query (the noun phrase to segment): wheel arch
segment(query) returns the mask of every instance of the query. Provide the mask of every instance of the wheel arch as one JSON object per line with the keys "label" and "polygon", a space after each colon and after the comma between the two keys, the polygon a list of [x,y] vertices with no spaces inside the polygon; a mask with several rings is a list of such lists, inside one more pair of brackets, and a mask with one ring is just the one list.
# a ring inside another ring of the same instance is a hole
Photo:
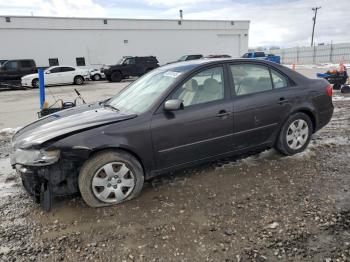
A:
{"label": "wheel arch", "polygon": [[105,151],[123,151],[130,154],[138,160],[143,170],[145,178],[146,178],[147,174],[147,172],[143,162],[140,156],[135,152],[132,149],[120,146],[116,147],[118,146],[113,147],[111,146],[109,147],[99,148],[95,150],[92,150],[89,155],[87,160],[98,153]]}

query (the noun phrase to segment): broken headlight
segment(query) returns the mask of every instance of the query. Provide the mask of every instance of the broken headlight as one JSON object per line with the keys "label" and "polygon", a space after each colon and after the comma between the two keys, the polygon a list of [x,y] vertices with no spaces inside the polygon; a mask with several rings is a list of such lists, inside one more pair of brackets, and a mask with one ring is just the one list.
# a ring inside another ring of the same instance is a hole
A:
{"label": "broken headlight", "polygon": [[58,150],[32,150],[16,149],[13,156],[14,159],[13,159],[16,164],[19,164],[33,166],[40,166],[49,165],[54,163],[58,161],[60,155],[60,151]]}

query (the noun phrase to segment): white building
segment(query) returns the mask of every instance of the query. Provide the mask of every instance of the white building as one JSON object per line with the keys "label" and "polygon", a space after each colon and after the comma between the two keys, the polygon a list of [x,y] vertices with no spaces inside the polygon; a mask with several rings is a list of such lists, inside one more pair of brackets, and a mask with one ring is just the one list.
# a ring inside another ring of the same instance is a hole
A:
{"label": "white building", "polygon": [[0,16],[0,59],[34,59],[38,66],[47,66],[58,61],[62,65],[77,65],[77,61],[82,65],[90,66],[106,64],[114,64],[123,56],[145,56],[152,55],[156,56],[161,64],[176,60],[182,55],[193,54],[201,54],[205,55],[216,54],[227,54],[237,58],[248,50],[248,39],[249,21],[222,21],[133,19],[74,18],[20,16]]}

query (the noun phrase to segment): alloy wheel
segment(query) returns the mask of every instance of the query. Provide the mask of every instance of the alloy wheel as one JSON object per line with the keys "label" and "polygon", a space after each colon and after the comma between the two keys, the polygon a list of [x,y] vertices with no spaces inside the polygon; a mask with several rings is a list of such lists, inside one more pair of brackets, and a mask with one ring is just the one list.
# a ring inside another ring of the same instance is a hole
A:
{"label": "alloy wheel", "polygon": [[294,150],[297,150],[304,146],[309,136],[309,129],[308,125],[306,121],[302,119],[298,119],[294,121],[293,121],[288,128],[286,136],[287,143],[290,148]]}

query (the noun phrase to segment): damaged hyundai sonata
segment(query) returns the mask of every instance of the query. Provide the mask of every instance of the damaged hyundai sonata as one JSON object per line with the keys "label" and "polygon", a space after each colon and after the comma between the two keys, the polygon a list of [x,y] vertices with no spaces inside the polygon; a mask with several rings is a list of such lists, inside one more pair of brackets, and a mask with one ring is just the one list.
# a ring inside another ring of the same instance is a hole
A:
{"label": "damaged hyundai sonata", "polygon": [[329,122],[333,114],[332,89],[327,81],[309,79],[296,72],[277,64],[265,61],[242,59],[212,59],[177,63],[158,68],[140,78],[115,96],[107,100],[61,111],[43,118],[19,130],[13,137],[12,146],[11,164],[21,176],[25,189],[47,210],[51,208],[54,197],[79,193],[87,204],[92,207],[98,207],[116,204],[135,198],[141,191],[145,180],[161,174],[220,158],[274,147],[285,155],[292,155],[303,151],[307,146],[313,134]]}

